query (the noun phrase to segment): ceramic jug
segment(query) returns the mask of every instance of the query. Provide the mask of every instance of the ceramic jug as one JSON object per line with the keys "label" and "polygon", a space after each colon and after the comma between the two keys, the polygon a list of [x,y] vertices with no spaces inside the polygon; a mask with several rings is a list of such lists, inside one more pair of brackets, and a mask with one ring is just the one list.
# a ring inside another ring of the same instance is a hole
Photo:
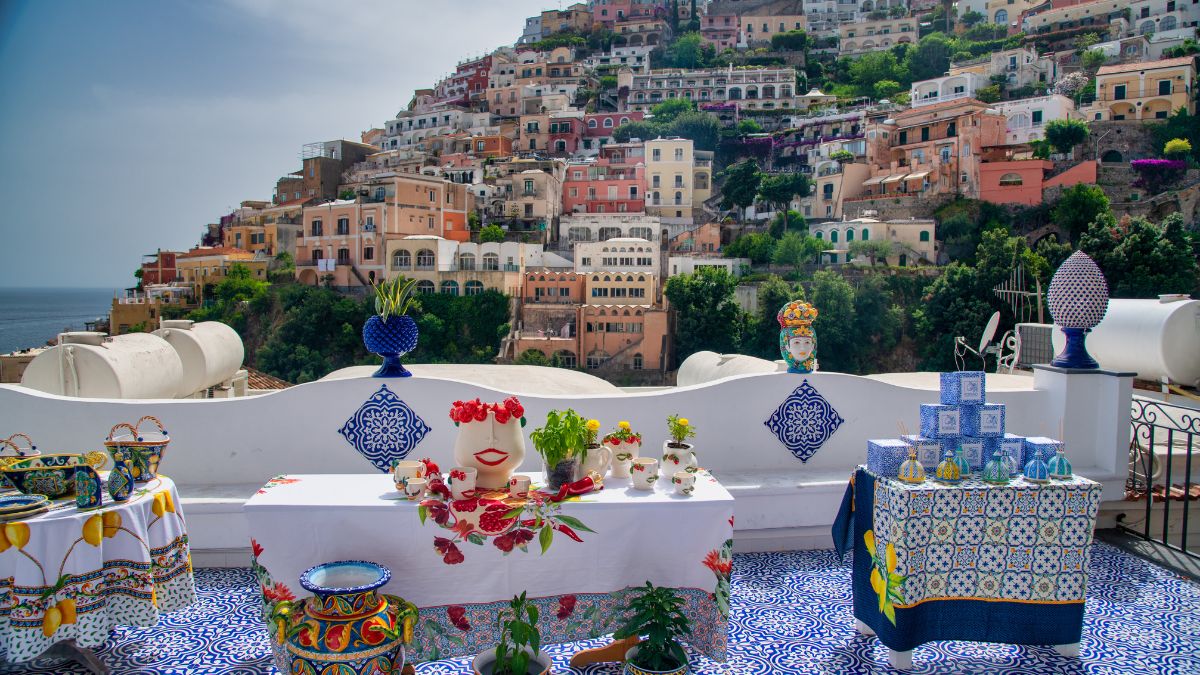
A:
{"label": "ceramic jug", "polygon": [[676,471],[685,470],[695,471],[698,466],[697,458],[695,454],[693,445],[685,443],[675,447],[671,445],[672,441],[665,441],[663,447],[663,455],[660,463],[661,475],[666,476],[673,476]]}
{"label": "ceramic jug", "polygon": [[108,475],[108,492],[111,499],[116,502],[124,502],[130,498],[134,481],[132,474],[123,454],[119,452],[113,452],[114,467]]}
{"label": "ceramic jug", "polygon": [[81,464],[75,467],[75,481],[76,505],[79,510],[95,509],[102,505],[102,482],[99,475],[91,465]]}
{"label": "ceramic jug", "polygon": [[599,473],[601,477],[606,476],[611,464],[613,457],[613,451],[601,444],[593,444],[587,448],[587,456],[582,467],[582,474],[585,476],[592,472]]}

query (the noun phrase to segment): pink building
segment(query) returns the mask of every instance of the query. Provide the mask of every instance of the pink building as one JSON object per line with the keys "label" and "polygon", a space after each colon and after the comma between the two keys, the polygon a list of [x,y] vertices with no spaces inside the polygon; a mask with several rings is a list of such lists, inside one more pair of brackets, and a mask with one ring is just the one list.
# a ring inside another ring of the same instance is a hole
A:
{"label": "pink building", "polygon": [[616,128],[630,122],[642,121],[644,117],[643,112],[609,112],[607,113],[594,113],[586,114],[583,119],[584,126],[582,144],[583,150],[597,150],[614,142],[612,135]]}
{"label": "pink building", "polygon": [[579,150],[584,132],[584,121],[581,115],[568,111],[550,115],[549,126],[548,148],[553,155],[572,155]]}
{"label": "pink building", "polygon": [[568,165],[563,188],[563,213],[644,213],[646,183],[643,145],[639,143],[605,145],[601,150],[600,155],[595,161],[574,163]]}

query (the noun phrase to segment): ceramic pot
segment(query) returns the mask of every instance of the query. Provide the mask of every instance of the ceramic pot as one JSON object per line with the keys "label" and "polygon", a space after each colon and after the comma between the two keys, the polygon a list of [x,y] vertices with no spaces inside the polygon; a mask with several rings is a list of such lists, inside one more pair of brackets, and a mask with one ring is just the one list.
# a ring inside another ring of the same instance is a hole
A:
{"label": "ceramic pot", "polygon": [[686,675],[689,671],[689,666],[686,662],[677,668],[669,670],[649,670],[636,665],[633,662],[639,650],[636,646],[628,650],[625,655],[625,663],[623,673],[626,675]]}
{"label": "ceramic pot", "polygon": [[507,489],[509,479],[514,471],[524,460],[526,453],[525,442],[520,418],[510,416],[503,424],[497,420],[495,411],[488,409],[486,419],[479,421],[460,422],[454,448],[455,462],[460,466],[478,469],[477,487],[488,490]]}
{"label": "ceramic pot", "polygon": [[41,494],[51,499],[63,497],[73,493],[75,489],[75,471],[78,466],[89,465],[95,469],[102,468],[107,460],[104,453],[94,451],[84,454],[55,454],[41,455],[19,460],[7,457],[5,466],[0,470],[22,494]]}
{"label": "ceramic pot", "polygon": [[676,471],[683,470],[696,471],[698,464],[693,445],[688,443],[674,444],[674,441],[668,440],[663,443],[663,454],[660,464],[662,476],[672,476]]}
{"label": "ceramic pot", "polygon": [[613,456],[613,451],[601,444],[593,444],[588,446],[587,451],[587,455],[582,467],[582,474],[585,476],[592,472],[596,472],[602,477],[606,476],[612,462]]}
{"label": "ceramic pot", "polygon": [[552,467],[548,466],[543,460],[543,469],[547,482],[547,489],[553,493],[557,493],[562,486],[580,480],[584,475],[578,457],[572,457],[558,463]]}
{"label": "ceramic pot", "polygon": [[287,650],[291,658],[290,673],[297,675],[328,673],[351,675],[400,672],[404,664],[404,656],[401,613],[403,609],[397,600],[377,591],[391,579],[391,571],[379,564],[362,561],[340,561],[314,566],[300,576],[300,585],[315,595],[303,601],[303,612],[295,617],[295,631],[289,631]]}
{"label": "ceramic pot", "polygon": [[615,478],[629,478],[633,460],[639,456],[641,444],[637,442],[630,441],[619,444],[613,448],[613,457],[611,474]]}
{"label": "ceramic pot", "polygon": [[412,374],[401,364],[401,357],[415,349],[418,342],[419,332],[416,322],[408,315],[391,316],[385,321],[375,314],[365,322],[363,328],[363,341],[367,350],[382,357],[384,361],[380,368],[372,375],[376,377],[408,377]]}
{"label": "ceramic pot", "polygon": [[[159,420],[151,416],[145,416],[133,424],[122,423],[114,426],[105,441],[105,446],[114,459],[117,452],[123,455],[133,478],[136,483],[146,483],[156,478],[159,466],[170,440],[167,432]],[[158,428],[142,430],[142,425],[147,422],[152,422]]]}
{"label": "ceramic pot", "polygon": [[111,499],[115,502],[124,502],[130,498],[134,482],[132,474],[123,454],[115,451],[112,455],[114,462],[114,467],[109,473],[107,483],[107,490]]}
{"label": "ceramic pot", "polygon": [[[6,458],[14,458],[13,460],[40,455],[40,453],[28,435],[21,433],[17,433],[6,439],[0,439],[0,462],[4,462]],[[0,488],[11,489],[16,488],[7,477],[0,475]],[[17,441],[25,441],[25,446],[20,445]]]}
{"label": "ceramic pot", "polygon": [[[551,657],[543,651],[534,652],[526,647],[522,647],[523,651],[532,656],[531,660],[527,668],[526,675],[549,675],[552,664]],[[472,662],[472,668],[475,675],[492,675],[496,657],[494,648],[477,655]]]}

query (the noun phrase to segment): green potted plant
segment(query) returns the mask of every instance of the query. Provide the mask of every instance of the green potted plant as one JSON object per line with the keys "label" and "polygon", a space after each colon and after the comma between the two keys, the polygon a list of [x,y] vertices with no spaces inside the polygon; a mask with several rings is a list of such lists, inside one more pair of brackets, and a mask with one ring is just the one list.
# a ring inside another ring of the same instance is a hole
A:
{"label": "green potted plant", "polygon": [[640,643],[627,651],[624,673],[628,675],[683,675],[689,672],[687,655],[679,641],[691,635],[690,623],[683,611],[684,601],[669,588],[655,586],[647,581],[646,586],[631,598],[627,607],[625,623],[614,634],[615,640],[641,639]]}
{"label": "green potted plant", "polygon": [[497,618],[500,641],[495,648],[478,654],[471,664],[475,675],[547,675],[550,671],[551,657],[540,649],[540,636],[537,626],[539,614],[536,606],[526,598],[526,593],[522,592],[519,596],[514,596],[507,610],[501,610]]}
{"label": "green potted plant", "polygon": [[668,433],[669,437],[663,446],[663,455],[661,464],[662,476],[671,477],[676,470],[693,470],[699,465],[694,450],[694,446],[686,441],[695,436],[695,428],[687,418],[680,417],[677,413],[667,417]]}
{"label": "green potted plant", "polygon": [[384,361],[379,370],[374,373],[374,377],[407,377],[412,375],[401,363],[400,357],[416,348],[418,340],[418,326],[407,313],[413,302],[412,294],[416,281],[398,277],[378,283],[374,288],[376,315],[369,318],[363,325],[363,340],[368,351],[382,356]]}
{"label": "green potted plant", "polygon": [[543,460],[549,490],[556,492],[564,485],[582,478],[581,470],[587,455],[589,432],[585,420],[571,408],[563,412],[552,410],[548,413],[545,425],[534,430],[530,436],[535,448]]}

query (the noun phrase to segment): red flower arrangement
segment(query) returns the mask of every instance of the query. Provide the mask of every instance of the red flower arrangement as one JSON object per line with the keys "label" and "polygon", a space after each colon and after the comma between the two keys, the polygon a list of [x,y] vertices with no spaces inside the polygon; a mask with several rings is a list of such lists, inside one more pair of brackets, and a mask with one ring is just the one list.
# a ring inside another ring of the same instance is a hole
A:
{"label": "red flower arrangement", "polygon": [[559,608],[556,615],[559,620],[565,620],[572,614],[575,608],[577,600],[576,595],[567,595],[559,598]]}
{"label": "red flower arrangement", "polygon": [[502,424],[506,423],[511,419],[523,419],[525,410],[517,398],[512,396],[499,403],[484,403],[478,398],[473,401],[454,401],[448,416],[457,424],[486,420],[489,412],[493,412],[497,421]]}
{"label": "red flower arrangement", "polygon": [[262,554],[265,549],[253,538],[251,538],[252,548],[253,557],[256,558]]}
{"label": "red flower arrangement", "polygon": [[263,594],[266,599],[271,602],[293,601],[297,598],[288,587],[281,582],[275,582],[274,586],[263,586]]}
{"label": "red flower arrangement", "polygon": [[728,578],[732,570],[732,561],[723,558],[718,550],[712,550],[704,557],[703,564],[715,573],[723,578]]}
{"label": "red flower arrangement", "polygon": [[466,610],[461,606],[449,606],[447,609],[447,615],[452,625],[464,632],[469,631],[471,627],[465,616]]}

